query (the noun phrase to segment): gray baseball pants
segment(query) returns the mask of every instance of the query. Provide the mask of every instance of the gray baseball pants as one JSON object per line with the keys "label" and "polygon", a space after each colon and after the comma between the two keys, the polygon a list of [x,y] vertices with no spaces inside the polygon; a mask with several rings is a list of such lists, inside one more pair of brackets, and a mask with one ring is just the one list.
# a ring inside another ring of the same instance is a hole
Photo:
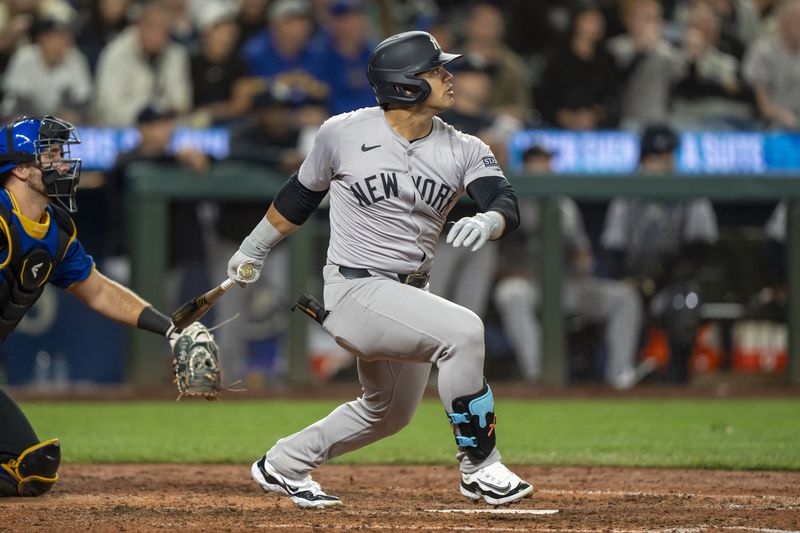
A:
{"label": "gray baseball pants", "polygon": [[[372,277],[348,280],[341,275],[336,265],[328,265],[323,269],[325,283],[324,294],[325,307],[331,311],[323,326],[341,345],[358,357],[358,371],[363,393],[358,399],[341,405],[325,418],[298,432],[278,441],[266,454],[267,459],[282,475],[301,480],[312,470],[328,460],[357,449],[395,433],[409,423],[423,396],[432,363],[438,366],[438,392],[446,411],[452,412],[452,399],[478,392],[483,386],[484,336],[482,320],[471,311],[421,289],[403,284],[375,271]],[[501,459],[496,448],[485,460],[476,465],[465,452],[457,452],[461,471],[468,474]],[[448,422],[443,412],[443,424]]]}

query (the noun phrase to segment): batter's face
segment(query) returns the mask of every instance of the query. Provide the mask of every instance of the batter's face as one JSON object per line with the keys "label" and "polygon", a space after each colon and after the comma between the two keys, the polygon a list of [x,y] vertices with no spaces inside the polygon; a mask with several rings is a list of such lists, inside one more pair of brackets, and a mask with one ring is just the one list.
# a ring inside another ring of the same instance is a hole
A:
{"label": "batter's face", "polygon": [[453,106],[455,102],[455,94],[453,88],[453,84],[454,76],[442,66],[421,73],[416,76],[427,81],[431,88],[431,92],[424,102],[425,106],[438,112],[449,108]]}

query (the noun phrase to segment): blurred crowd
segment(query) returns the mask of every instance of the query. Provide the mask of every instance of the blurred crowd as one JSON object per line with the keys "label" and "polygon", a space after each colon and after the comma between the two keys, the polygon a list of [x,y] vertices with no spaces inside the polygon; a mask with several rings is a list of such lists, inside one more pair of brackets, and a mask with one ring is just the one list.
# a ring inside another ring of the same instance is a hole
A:
{"label": "blurred crowd", "polygon": [[647,123],[668,122],[679,130],[720,130],[797,129],[800,101],[795,90],[800,78],[800,0],[419,0],[404,2],[369,0],[6,0],[0,3],[0,114],[6,120],[22,115],[54,114],[81,125],[132,127],[146,108],[170,115],[181,124],[195,127],[224,126],[241,132],[242,127],[270,138],[276,120],[260,119],[272,109],[290,109],[291,115],[280,124],[301,134],[296,145],[263,153],[250,151],[233,157],[258,160],[288,171],[297,167],[316,128],[326,117],[376,103],[363,71],[371,48],[385,36],[412,28],[431,32],[446,50],[463,53],[464,60],[453,65],[458,93],[457,106],[442,117],[451,124],[488,142],[502,164],[506,159],[506,142],[516,130],[534,128],[641,130]]}
{"label": "blurred crowd", "polygon": [[312,124],[330,115],[375,104],[363,71],[370,49],[386,35],[411,28],[432,32],[444,49],[465,53],[465,61],[453,66],[459,76],[459,107],[449,117],[466,128],[502,142],[509,131],[524,127],[552,127],[579,130],[606,128],[640,128],[648,122],[669,120],[679,129],[797,129],[800,102],[794,89],[800,74],[800,2],[789,0],[521,0],[490,1],[422,0],[395,3],[385,0],[5,0],[0,5],[0,66],[2,73],[2,114],[6,119],[23,114],[56,114],[81,124],[131,126],[146,107],[170,111],[193,126],[235,123],[249,117],[258,94],[269,90],[288,106],[318,108],[296,119]]}
{"label": "blurred crowd", "polygon": [[[376,104],[364,70],[370,51],[383,37],[414,28],[432,33],[445,51],[464,54],[463,60],[452,64],[457,103],[440,118],[489,144],[500,162],[507,162],[507,142],[516,131],[537,128],[578,130],[621,129],[643,132],[640,172],[670,173],[679,130],[798,130],[800,122],[800,0],[312,0],[3,0],[0,4],[0,115],[7,120],[22,115],[56,115],[81,125],[137,128],[142,138],[136,149],[120,155],[111,172],[85,176],[82,187],[102,189],[102,195],[82,199],[82,207],[103,206],[103,244],[96,254],[111,262],[103,267],[114,276],[113,259],[123,256],[125,173],[133,162],[145,160],[179,165],[196,172],[206,172],[215,161],[193,148],[167,149],[176,125],[230,129],[230,158],[261,164],[288,175],[298,169],[320,124],[329,116]],[[568,199],[560,206],[568,251],[564,302],[567,313],[605,324],[606,367],[598,373],[614,388],[630,388],[656,367],[642,346],[648,323],[659,327],[666,337],[662,343],[673,355],[667,374],[673,382],[687,381],[690,356],[701,324],[698,312],[701,295],[692,264],[719,238],[715,210],[706,199],[681,204],[619,200],[608,206],[601,234],[588,235],[580,207]],[[542,377],[537,287],[530,265],[535,264],[539,205],[523,201],[523,225],[516,240],[465,259],[442,246],[432,289],[483,315],[493,301],[522,377],[534,383]],[[247,207],[210,204],[173,208],[173,228],[201,227],[197,240],[212,239],[225,258],[264,209],[260,202],[246,218]],[[187,262],[206,266],[216,258],[202,257],[204,242],[192,242],[186,231],[173,235],[174,253]],[[548,174],[553,154],[536,145],[523,155],[529,174]],[[785,229],[785,208],[779,206],[771,220],[769,237],[780,254]],[[264,330],[244,320],[227,342],[242,342]],[[602,265],[598,269],[591,242],[602,248]],[[125,280],[124,260],[115,274]]]}

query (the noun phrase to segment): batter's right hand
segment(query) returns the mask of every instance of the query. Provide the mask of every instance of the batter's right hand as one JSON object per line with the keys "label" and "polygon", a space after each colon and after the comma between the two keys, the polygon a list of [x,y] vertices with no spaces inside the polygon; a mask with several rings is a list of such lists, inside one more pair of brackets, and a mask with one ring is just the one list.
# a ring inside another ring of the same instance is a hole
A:
{"label": "batter's right hand", "polygon": [[[229,260],[227,271],[228,277],[232,280],[237,282],[242,287],[253,283],[258,280],[264,263],[263,259],[258,259],[250,256],[239,250]],[[242,278],[238,272],[239,267],[245,263],[249,263],[253,268],[254,275],[247,279]]]}

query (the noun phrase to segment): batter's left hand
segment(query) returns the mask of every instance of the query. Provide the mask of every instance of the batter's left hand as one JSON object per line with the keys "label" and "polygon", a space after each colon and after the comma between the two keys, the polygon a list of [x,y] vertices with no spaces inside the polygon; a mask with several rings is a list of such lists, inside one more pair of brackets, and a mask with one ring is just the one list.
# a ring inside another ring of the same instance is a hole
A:
{"label": "batter's left hand", "polygon": [[456,222],[447,235],[446,242],[451,243],[455,247],[463,246],[466,247],[472,245],[471,251],[475,251],[481,248],[495,231],[498,223],[496,219],[487,213],[479,213],[471,217],[465,217]]}

